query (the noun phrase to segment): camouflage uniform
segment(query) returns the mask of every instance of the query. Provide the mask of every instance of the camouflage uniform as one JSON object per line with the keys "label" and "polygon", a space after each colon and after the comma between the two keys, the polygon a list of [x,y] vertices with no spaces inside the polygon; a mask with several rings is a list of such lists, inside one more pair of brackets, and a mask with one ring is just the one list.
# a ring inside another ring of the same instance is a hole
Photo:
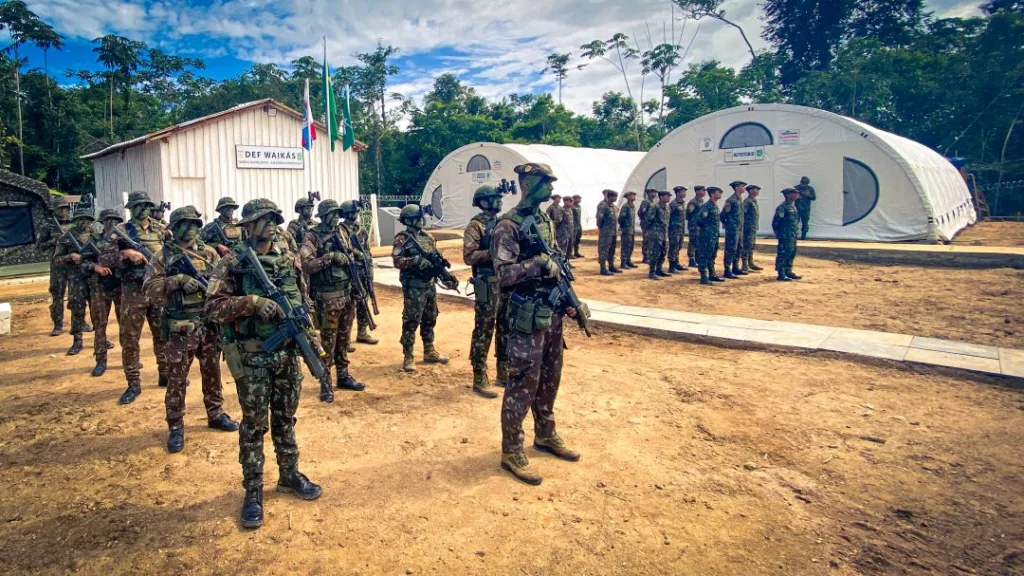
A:
{"label": "camouflage uniform", "polygon": [[49,292],[51,297],[50,316],[54,329],[51,335],[56,336],[63,330],[64,312],[64,300],[68,285],[69,266],[59,264],[54,261],[56,245],[59,238],[72,227],[71,219],[59,222],[60,226],[53,222],[49,222],[47,226],[40,231],[37,241],[40,246],[51,253],[51,258],[49,275]]}
{"label": "camouflage uniform", "polygon": [[686,213],[686,204],[674,199],[669,204],[668,251],[668,259],[670,266],[669,272],[673,272],[677,270],[685,270],[686,268],[680,264],[679,256],[683,243],[685,235]]}
{"label": "camouflage uniform", "polygon": [[666,249],[668,229],[670,218],[669,206],[660,202],[648,208],[645,216],[648,239],[648,261],[650,269],[649,276],[664,276],[669,275],[663,270],[666,257]]}
{"label": "camouflage uniform", "polygon": [[[361,253],[363,259],[368,260],[372,263],[372,256],[370,252],[369,239],[369,235],[366,229],[357,221],[351,222],[343,220],[340,225],[349,238],[355,248],[357,244],[361,250],[357,249],[356,251]],[[372,338],[369,333],[369,317],[365,307],[360,306],[356,306],[356,316],[358,337],[358,341],[363,342],[369,340],[373,341],[368,343],[377,343],[376,339]],[[370,282],[373,281],[372,265],[370,268]],[[361,259],[357,255],[357,260]]]}
{"label": "camouflage uniform", "polygon": [[795,277],[792,270],[797,251],[797,240],[800,229],[800,221],[799,212],[794,203],[787,201],[777,207],[772,222],[773,230],[778,240],[775,268],[778,273],[780,279]]}
{"label": "camouflage uniform", "polygon": [[750,197],[743,200],[744,224],[741,251],[741,259],[743,270],[750,268],[756,270],[761,269],[753,265],[752,257],[756,244],[759,221],[759,209],[756,198]]}
{"label": "camouflage uniform", "polygon": [[305,238],[307,233],[318,225],[318,223],[315,219],[311,218],[307,220],[300,217],[289,222],[286,229],[295,241],[296,245],[300,247],[304,244]]}
{"label": "camouflage uniform", "polygon": [[695,197],[687,202],[686,207],[686,222],[689,235],[689,240],[687,248],[687,254],[690,266],[696,266],[696,250],[698,242],[698,237],[696,229],[693,222],[698,211],[705,201],[705,198]]}
{"label": "camouflage uniform", "polygon": [[619,231],[621,238],[620,268],[633,268],[637,267],[632,263],[632,254],[634,250],[635,240],[635,228],[636,208],[627,201],[622,205],[617,219]]}
{"label": "camouflage uniform", "polygon": [[[197,240],[183,250],[177,242],[169,241],[154,255],[151,274],[144,284],[145,295],[152,300],[166,300],[160,323],[161,336],[165,342],[165,353],[168,365],[167,373],[168,381],[165,397],[165,416],[170,431],[184,428],[185,402],[189,371],[194,360],[198,358],[202,381],[202,391],[208,422],[218,421],[224,413],[220,357],[217,328],[209,323],[204,309],[206,296],[201,289],[193,292],[185,291],[190,277],[182,273],[169,275],[167,269],[181,258],[188,258],[201,276],[208,276],[220,259],[216,250]],[[187,214],[201,225],[202,221],[193,207],[189,206],[174,212],[192,210]],[[176,214],[172,214],[172,221],[176,220]]]}
{"label": "camouflage uniform", "polygon": [[411,358],[417,328],[419,328],[425,352],[433,348],[435,335],[434,330],[438,316],[436,289],[430,265],[426,259],[410,250],[401,248],[407,242],[417,242],[426,252],[437,252],[435,241],[429,234],[419,228],[407,229],[396,235],[393,245],[392,256],[394,266],[400,270],[400,280],[403,290],[403,315],[402,334],[400,340],[405,356]]}
{"label": "camouflage uniform", "polygon": [[[217,248],[219,252],[232,248],[242,242],[242,229],[237,220],[230,216],[226,218],[222,214],[202,228],[199,237],[201,241],[213,247]],[[235,209],[239,206],[229,197],[222,197],[215,208],[217,212],[227,208]],[[224,234],[222,238],[218,230]],[[224,239],[228,241],[224,245]]]}
{"label": "camouflage uniform", "polygon": [[[57,242],[52,260],[53,264],[67,270],[66,276],[68,308],[71,312],[71,334],[74,340],[73,348],[68,351],[69,355],[77,354],[81,349],[87,303],[90,297],[90,285],[80,264],[81,260],[74,262],[73,257],[76,253],[69,238],[62,236]],[[87,244],[97,230],[94,226],[94,221],[91,208],[79,207],[75,212],[70,231],[82,247]]]}
{"label": "camouflage uniform", "polygon": [[[497,216],[487,212],[481,212],[473,217],[465,229],[463,248],[463,261],[472,268],[475,297],[475,318],[471,341],[469,358],[474,371],[474,387],[478,387],[478,375],[482,375],[480,382],[481,389],[486,389],[487,353],[491,344],[492,336],[496,333],[495,346],[498,368],[498,380],[502,382],[507,381],[506,364],[503,351],[507,338],[507,331],[501,326],[496,326],[496,320],[501,294],[494,268],[491,262],[490,248],[493,229],[497,222]],[[494,393],[487,393],[488,398]]]}
{"label": "camouflage uniform", "polygon": [[[99,253],[95,258],[83,261],[81,266],[90,284],[90,311],[94,329],[94,354],[97,366],[93,373],[94,377],[105,373],[108,350],[107,339],[107,329],[111,307],[115,309],[115,321],[120,315],[122,293],[120,279],[113,271],[107,276],[102,276],[94,270],[99,263],[99,254],[117,250],[116,243],[104,230],[94,232],[91,239]],[[100,212],[100,222],[113,218],[119,223],[124,221],[118,210],[108,209]]]}
{"label": "camouflage uniform", "polygon": [[719,226],[719,211],[715,202],[708,200],[698,210],[693,221],[696,227],[698,236],[697,257],[697,264],[703,282],[708,279],[717,278],[715,270],[715,262],[718,250],[720,233]]}
{"label": "camouflage uniform", "polygon": [[806,239],[809,228],[809,221],[812,202],[816,201],[816,192],[813,186],[801,183],[794,188],[801,194],[796,201],[796,208],[800,222],[800,239]]}
{"label": "camouflage uniform", "polygon": [[647,211],[658,202],[647,199],[645,191],[645,197],[641,202],[637,210],[637,216],[640,224],[642,240],[641,244],[642,256],[642,263],[649,264],[649,236],[646,223]]}
{"label": "camouflage uniform", "polygon": [[729,278],[739,272],[740,243],[744,225],[742,201],[739,195],[733,194],[726,200],[721,212],[720,218],[725,231],[724,264],[725,277]]}
{"label": "camouflage uniform", "polygon": [[582,199],[578,196],[574,196],[574,203],[572,208],[574,229],[573,242],[573,256],[577,258],[581,257],[579,249],[583,233],[582,220],[582,209],[580,203]]}
{"label": "camouflage uniform", "polygon": [[556,224],[556,239],[558,247],[567,258],[573,257],[572,247],[575,230],[574,216],[572,208],[567,209],[563,207],[561,211],[562,219]]}
{"label": "camouflage uniform", "polygon": [[617,238],[617,232],[618,210],[614,203],[606,199],[601,201],[597,207],[596,218],[599,233],[598,252],[599,263],[602,271],[614,267]]}

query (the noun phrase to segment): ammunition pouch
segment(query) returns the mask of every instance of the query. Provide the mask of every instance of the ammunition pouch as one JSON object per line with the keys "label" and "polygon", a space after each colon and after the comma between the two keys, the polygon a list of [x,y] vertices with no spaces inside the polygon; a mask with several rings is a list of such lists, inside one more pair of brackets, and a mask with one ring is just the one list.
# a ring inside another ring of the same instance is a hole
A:
{"label": "ammunition pouch", "polygon": [[495,294],[499,291],[497,277],[481,275],[472,277],[468,280],[474,289],[475,302],[489,303],[493,294]]}
{"label": "ammunition pouch", "polygon": [[227,342],[222,340],[220,346],[224,356],[225,362],[234,380],[238,381],[246,377],[243,360],[244,353],[242,349],[242,343],[233,341]]}
{"label": "ammunition pouch", "polygon": [[536,330],[545,330],[551,327],[554,310],[544,302],[536,301],[513,293],[509,300],[509,317],[510,328],[522,333],[530,333]]}

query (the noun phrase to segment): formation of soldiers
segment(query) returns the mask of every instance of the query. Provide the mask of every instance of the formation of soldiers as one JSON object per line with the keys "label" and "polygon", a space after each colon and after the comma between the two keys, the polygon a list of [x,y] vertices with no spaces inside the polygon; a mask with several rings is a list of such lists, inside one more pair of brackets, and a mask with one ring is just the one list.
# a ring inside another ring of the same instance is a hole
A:
{"label": "formation of soldiers", "polygon": [[[645,198],[637,207],[635,191],[626,191],[625,202],[618,206],[618,191],[606,190],[596,213],[600,275],[611,276],[637,266],[633,261],[636,221],[640,223],[642,264],[648,264],[648,279],[659,280],[696,266],[703,286],[738,278],[763,269],[754,262],[760,212],[757,200],[761,187],[736,180],[729,185],[732,191],[720,210],[718,204],[724,192],[719,187],[694,186],[694,198],[687,200],[687,186],[675,186],[672,191],[645,189]],[[806,237],[811,204],[817,197],[808,177],[803,177],[797,187],[781,190],[786,200],[776,208],[772,223],[773,231],[778,240],[776,267],[778,282],[802,279],[793,271],[797,239]],[[723,276],[717,275],[716,266],[721,230],[725,231],[723,265]],[[679,258],[686,243],[686,264]],[[548,211],[558,210],[556,202]],[[620,252],[616,267],[616,247]]]}

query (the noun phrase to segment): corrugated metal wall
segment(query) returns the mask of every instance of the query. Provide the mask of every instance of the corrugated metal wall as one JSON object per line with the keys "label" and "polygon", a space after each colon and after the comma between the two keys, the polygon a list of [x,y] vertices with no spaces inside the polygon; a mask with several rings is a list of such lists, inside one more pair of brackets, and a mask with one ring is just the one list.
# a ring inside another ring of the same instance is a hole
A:
{"label": "corrugated metal wall", "polygon": [[273,117],[261,107],[242,111],[173,135],[159,141],[126,149],[124,156],[115,153],[94,161],[97,197],[100,208],[122,205],[122,192],[145,189],[155,201],[170,201],[173,208],[192,204],[209,219],[213,217],[217,200],[223,196],[231,196],[241,205],[251,199],[264,197],[274,200],[284,212],[287,220],[293,219],[293,203],[310,190],[320,190],[322,199],[331,198],[340,201],[358,198],[358,154],[352,150],[343,152],[339,141],[333,154],[321,133],[312,154],[307,154],[307,170],[263,169],[237,169],[235,159],[235,145],[298,147],[301,141],[301,121],[280,111]]}

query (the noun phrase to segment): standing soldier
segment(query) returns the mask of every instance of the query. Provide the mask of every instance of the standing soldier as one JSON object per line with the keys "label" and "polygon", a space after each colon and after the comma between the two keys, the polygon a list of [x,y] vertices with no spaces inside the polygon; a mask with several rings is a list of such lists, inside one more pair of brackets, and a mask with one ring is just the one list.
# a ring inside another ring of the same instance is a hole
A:
{"label": "standing soldier", "polygon": [[601,276],[609,276],[622,272],[614,264],[616,245],[616,227],[618,220],[616,203],[618,192],[606,188],[603,192],[605,199],[599,203],[596,214],[596,221],[599,233],[598,255]]}
{"label": "standing soldier", "polygon": [[166,210],[170,209],[170,202],[160,202],[155,204],[151,214],[151,220],[154,227],[164,235],[165,240],[173,240],[168,225],[164,220]]}
{"label": "standing soldier", "polygon": [[435,282],[438,274],[433,264],[424,254],[439,255],[433,238],[423,230],[423,213],[419,205],[409,204],[400,211],[399,220],[407,228],[397,234],[393,243],[392,257],[395,268],[400,269],[400,281],[403,291],[403,322],[400,342],[403,348],[403,371],[415,372],[413,349],[417,327],[423,342],[424,362],[428,364],[447,364],[449,360],[434,348],[434,329],[437,322],[438,312]]}
{"label": "standing soldier", "polygon": [[716,203],[722,197],[722,189],[715,187],[707,187],[708,201],[703,204],[697,212],[694,218],[694,223],[697,229],[698,240],[697,253],[697,263],[701,278],[700,283],[704,285],[709,285],[713,282],[724,282],[722,278],[718,277],[715,270],[715,261],[717,256],[720,233],[719,228],[719,211]]}
{"label": "standing soldier", "polygon": [[[339,210],[339,214],[342,218],[341,226],[348,236],[353,248],[356,259],[362,266],[366,266],[365,262],[373,263],[369,243],[369,234],[359,221],[359,217],[361,206],[358,201],[346,201],[341,203]],[[370,321],[367,308],[362,306],[356,306],[357,333],[356,342],[371,345],[378,345],[378,340],[371,335],[369,329]],[[372,265],[367,266],[370,275],[369,282],[373,282]],[[355,351],[350,347],[349,352]]]}
{"label": "standing soldier", "polygon": [[743,217],[742,196],[745,191],[746,182],[734,181],[730,185],[734,193],[726,200],[720,215],[725,233],[724,262],[724,277],[728,279],[737,279],[742,272],[739,267],[739,257],[741,245],[741,237],[743,230]]}
{"label": "standing soldier", "polygon": [[672,189],[675,193],[675,198],[669,205],[670,214],[668,232],[668,247],[669,273],[687,270],[686,266],[680,265],[679,256],[685,237],[686,213],[686,206],[685,199],[688,188],[684,186],[677,186]]}
{"label": "standing soldier", "polygon": [[[85,323],[86,306],[90,296],[89,290],[90,286],[85,275],[85,270],[81,267],[82,253],[73,246],[76,240],[79,248],[87,244],[96,231],[93,227],[95,222],[91,205],[82,203],[76,208],[68,234],[62,235],[57,241],[52,263],[66,269],[68,308],[71,312],[71,332],[73,343],[66,354],[70,356],[79,354],[83,347],[83,331]],[[75,236],[73,241],[69,236]]]}
{"label": "standing soldier", "polygon": [[573,258],[572,249],[573,240],[575,232],[574,213],[574,206],[571,197],[566,197],[563,202],[562,219],[556,226],[556,238],[558,246],[568,260]]}
{"label": "standing soldier", "polygon": [[314,206],[314,201],[307,196],[304,196],[295,202],[294,209],[298,216],[287,224],[287,230],[294,239],[297,246],[301,247],[304,243],[305,237],[308,231],[318,224],[312,217]]}
{"label": "standing soldier", "polygon": [[[184,420],[186,391],[189,371],[194,359],[198,358],[202,377],[202,390],[209,428],[230,432],[238,431],[238,425],[223,410],[222,382],[217,330],[208,323],[204,308],[206,297],[203,285],[219,258],[217,251],[196,239],[203,224],[201,216],[192,205],[173,210],[170,218],[168,242],[153,255],[152,271],[144,285],[144,290],[151,300],[162,300],[166,302],[162,312],[161,327],[168,363],[168,382],[165,398],[165,410],[169,433],[166,449],[173,454],[184,449]],[[190,264],[182,264],[182,260],[188,260]]]}
{"label": "standing soldier", "polygon": [[64,307],[64,301],[70,267],[56,263],[53,258],[58,239],[72,227],[70,204],[62,197],[59,204],[54,211],[57,223],[51,222],[41,231],[37,241],[40,246],[51,254],[49,281],[49,292],[51,297],[50,314],[53,326],[50,336],[57,336],[63,333]]}
{"label": "standing soldier", "polygon": [[[153,340],[155,356],[158,368],[160,386],[167,387],[167,365],[160,323],[160,312],[163,300],[150,300],[142,289],[149,263],[143,254],[131,248],[120,249],[121,242],[110,242],[109,248],[100,257],[99,262],[103,266],[117,271],[122,283],[122,294],[121,311],[118,318],[120,330],[119,336],[122,352],[122,363],[127,382],[127,388],[118,400],[121,405],[132,403],[141,392],[141,381],[140,340],[144,320],[148,323]],[[164,236],[151,222],[150,214],[154,204],[144,191],[133,191],[129,196],[126,208],[131,212],[131,220],[118,227],[119,231],[155,254],[162,248]]]}
{"label": "standing soldier", "polygon": [[698,266],[695,258],[698,239],[697,231],[694,225],[694,219],[701,206],[704,204],[706,191],[704,185],[697,185],[694,187],[695,197],[688,202],[686,206],[686,225],[689,232],[689,239],[687,247],[688,265],[692,267]]}
{"label": "standing soldier", "polygon": [[[91,375],[98,378],[106,372],[108,351],[113,345],[107,338],[107,330],[110,308],[115,308],[115,321],[120,315],[122,293],[120,280],[111,269],[98,263],[99,253],[95,258],[83,262],[82,267],[89,279],[90,285],[90,313],[95,328],[94,339],[94,352],[96,364]],[[111,229],[124,221],[119,209],[103,209],[100,214],[100,221],[103,227],[102,232],[94,232],[91,240],[101,255],[105,251],[116,250],[116,241],[110,237]]]}
{"label": "standing soldier", "polygon": [[[500,290],[490,254],[491,237],[502,207],[502,192],[491,186],[482,186],[475,191],[471,204],[482,211],[471,219],[464,232],[463,259],[465,264],[471,266],[473,276],[470,281],[474,288],[475,302],[475,319],[470,348],[470,359],[474,374],[472,391],[485,398],[496,398],[498,394],[491,389],[487,374],[487,355],[495,330]],[[500,348],[505,342],[504,327],[498,326],[498,337],[496,341],[496,354],[500,365],[504,364]],[[499,366],[499,372],[504,372],[503,366]]]}
{"label": "standing soldier", "polygon": [[491,244],[491,254],[501,289],[509,298],[508,314],[510,329],[508,344],[510,379],[505,390],[501,411],[502,445],[501,467],[529,485],[541,484],[542,477],[531,469],[523,448],[524,438],[522,422],[531,409],[534,416],[534,448],[569,461],[579,461],[580,454],[568,448],[555,430],[554,407],[561,377],[563,352],[563,315],[577,313],[562,309],[552,309],[547,298],[559,277],[559,269],[547,254],[534,254],[530,239],[520,230],[527,218],[532,218],[543,240],[550,246],[554,240],[554,230],[549,218],[538,208],[552,193],[552,184],[556,179],[547,165],[531,163],[515,167],[522,193],[519,205],[501,218],[495,228]]}
{"label": "standing soldier", "polygon": [[277,228],[284,220],[278,207],[267,198],[248,201],[243,209],[240,224],[246,231],[245,239],[219,261],[210,279],[205,308],[208,318],[221,327],[223,355],[235,381],[242,415],[239,437],[240,455],[245,493],[240,522],[244,528],[258,528],[263,523],[263,474],[264,460],[263,439],[268,429],[268,410],[272,438],[279,468],[277,491],[291,493],[304,500],[314,500],[322,494],[322,489],[297,470],[299,452],[294,429],[303,376],[299,364],[298,346],[293,339],[288,339],[282,348],[273,353],[263,352],[263,341],[277,332],[285,314],[280,305],[266,295],[253,273],[238,262],[245,250],[253,250],[266,274],[294,307],[302,306],[306,297],[299,256],[290,251],[287,243],[275,241]]}
{"label": "standing soldier", "polygon": [[799,214],[795,205],[801,195],[800,191],[793,188],[788,188],[781,191],[785,198],[785,202],[777,207],[774,215],[772,224],[773,230],[778,240],[777,245],[776,269],[778,274],[777,281],[783,281],[798,280],[802,278],[794,273],[792,269],[797,250],[797,238],[799,230]]}
{"label": "standing soldier", "polygon": [[232,215],[239,206],[231,197],[221,197],[216,206],[216,210],[219,214],[218,218],[207,224],[200,233],[200,240],[216,249],[222,257],[233,247],[242,241],[242,228]]}
{"label": "standing soldier", "polygon": [[337,368],[337,388],[361,392],[366,386],[355,380],[349,373],[348,349],[355,309],[354,279],[350,273],[349,263],[354,262],[355,256],[347,233],[339,229],[340,207],[336,201],[329,199],[320,202],[317,213],[320,223],[306,234],[304,243],[300,250],[303,273],[309,278],[310,286],[309,292],[315,308],[315,326],[319,328],[321,343],[327,354],[325,359],[326,373],[321,384],[320,401],[333,403],[333,395],[330,371],[332,365]]}
{"label": "standing soldier", "polygon": [[810,179],[806,176],[802,176],[799,186],[794,187],[800,195],[796,202],[796,206],[800,221],[801,230],[800,239],[805,240],[807,236],[809,228],[809,221],[811,210],[811,203],[816,201],[816,193],[814,187],[810,185]]}
{"label": "standing soldier", "polygon": [[657,203],[656,198],[658,194],[657,190],[649,188],[645,190],[645,198],[641,203],[637,211],[637,215],[640,224],[642,240],[641,244],[642,254],[642,263],[649,264],[649,237],[646,225],[648,209],[652,207]]}
{"label": "standing soldier", "polygon": [[743,201],[744,225],[742,237],[741,257],[742,263],[742,272],[755,271],[759,271],[763,269],[755,264],[753,260],[753,255],[756,244],[757,234],[759,223],[759,208],[756,200],[759,194],[760,187],[753,185],[748,185],[746,189],[749,196]]}
{"label": "standing soldier", "polygon": [[635,202],[636,193],[632,190],[625,193],[626,203],[622,205],[618,218],[618,224],[621,237],[621,247],[620,264],[621,268],[639,268],[632,261],[632,254],[634,250],[635,238],[636,209]]}
{"label": "standing soldier", "polygon": [[658,191],[659,202],[646,211],[646,227],[648,238],[648,248],[649,278],[657,280],[662,277],[668,277],[672,274],[664,270],[664,263],[666,259],[668,226],[670,218],[669,206],[670,192],[666,191]]}
{"label": "standing soldier", "polygon": [[573,202],[574,229],[573,250],[573,258],[583,258],[579,251],[579,248],[583,234],[582,219],[582,197],[579,195],[573,195]]}
{"label": "standing soldier", "polygon": [[[556,242],[557,240],[557,233],[558,227],[564,218],[564,210],[561,205],[561,196],[555,193],[551,198],[551,203],[547,209],[546,212],[556,230]],[[552,246],[553,247],[557,247],[557,244]]]}

